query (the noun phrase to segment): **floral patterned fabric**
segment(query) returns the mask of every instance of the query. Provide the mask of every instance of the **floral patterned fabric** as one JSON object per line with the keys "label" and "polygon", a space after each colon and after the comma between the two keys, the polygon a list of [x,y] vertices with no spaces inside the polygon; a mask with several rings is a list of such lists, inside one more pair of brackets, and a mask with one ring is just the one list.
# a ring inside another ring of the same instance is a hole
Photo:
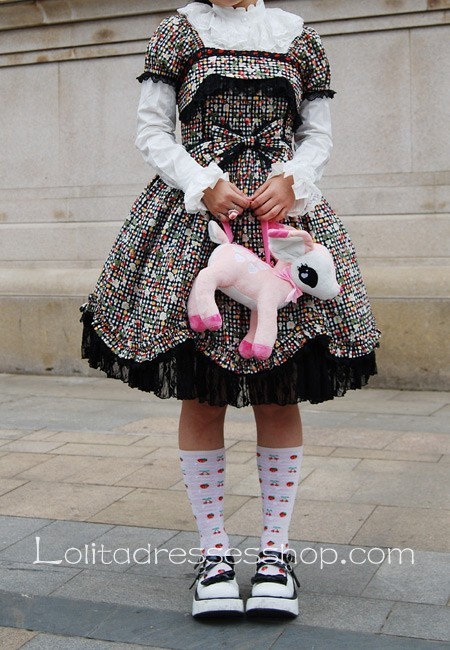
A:
{"label": "floral patterned fabric", "polygon": [[[223,375],[223,381],[242,384],[242,379],[263,376],[270,382],[270,371],[295,358],[305,345],[326,340],[321,356],[333,359],[333,370],[327,370],[332,388],[315,402],[344,393],[330,373],[339,374],[339,359],[347,368],[347,375],[358,374],[358,379],[345,387],[360,387],[375,371],[374,352],[379,336],[356,259],[355,250],[343,225],[324,198],[312,212],[300,218],[292,217],[285,223],[308,230],[317,242],[325,245],[333,254],[342,293],[336,300],[322,302],[306,295],[278,312],[279,335],[272,356],[264,361],[240,358],[238,346],[249,326],[249,310],[221,293],[215,294],[223,320],[222,330],[195,334],[189,327],[186,306],[193,280],[206,263],[215,246],[208,238],[208,215],[186,213],[181,190],[169,188],[157,174],[135,202],[117,237],[92,294],[82,308],[89,333],[85,341],[98,336],[120,366],[158,361],[161,355],[167,355],[187,342],[194,346],[196,354],[205,355]],[[295,39],[287,55],[261,52],[237,52],[206,49],[186,18],[177,16],[163,21],[150,41],[142,80],[150,77],[173,84],[177,88],[183,144],[192,156],[204,167],[214,160],[245,193],[251,194],[267,179],[272,163],[292,159],[292,140],[302,99],[307,96],[331,96],[329,66],[319,38],[313,30],[307,28]],[[249,210],[233,223],[234,240],[264,257],[260,223]],[[175,371],[167,383],[174,386],[165,396],[174,395],[181,398]],[[96,366],[107,370],[107,363],[94,359],[87,343],[83,354]],[[259,402],[254,396],[227,402],[239,404]],[[306,397],[294,389],[289,399],[298,402]],[[204,399],[200,391],[195,389],[191,395]]]}

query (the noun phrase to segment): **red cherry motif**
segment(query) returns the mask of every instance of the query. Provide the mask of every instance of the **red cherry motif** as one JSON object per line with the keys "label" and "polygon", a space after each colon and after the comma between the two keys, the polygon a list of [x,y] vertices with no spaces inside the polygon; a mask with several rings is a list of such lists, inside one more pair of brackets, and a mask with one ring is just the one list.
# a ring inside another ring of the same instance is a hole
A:
{"label": "red cherry motif", "polygon": [[214,516],[214,514],[212,513],[208,513],[207,516],[208,519],[212,519]]}
{"label": "red cherry motif", "polygon": [[291,454],[290,459],[295,460],[293,459],[297,459],[297,455],[292,455]]}
{"label": "red cherry motif", "polygon": [[285,484],[289,487],[293,486],[295,484],[292,482],[288,482]]}
{"label": "red cherry motif", "polygon": [[215,548],[222,548],[223,546],[223,544],[221,543],[217,543],[219,544],[215,544]]}
{"label": "red cherry motif", "polygon": [[274,541],[271,541],[271,540],[267,542],[267,545],[270,546],[274,545]]}
{"label": "red cherry motif", "polygon": [[275,497],[271,495],[269,496],[268,497],[269,500],[274,500],[275,498]]}
{"label": "red cherry motif", "polygon": [[265,532],[268,528],[267,526],[264,526],[264,527]]}
{"label": "red cherry motif", "polygon": [[218,572],[218,574],[220,574],[224,572],[224,570],[223,569],[219,569]]}
{"label": "red cherry motif", "polygon": [[223,473],[224,472],[224,468],[220,468],[219,470],[218,468],[218,473]]}
{"label": "red cherry motif", "polygon": [[222,501],[223,500],[223,496],[219,496],[218,499],[218,501]]}
{"label": "red cherry motif", "polygon": [[258,456],[256,457],[258,457],[262,456],[261,455],[258,451],[256,455]]}
{"label": "red cherry motif", "polygon": [[200,458],[198,459],[197,459],[199,463],[203,463],[208,461],[207,460],[206,458]]}
{"label": "red cherry motif", "polygon": [[271,472],[273,472],[273,473],[278,471],[278,469],[274,467],[272,467],[268,470]]}
{"label": "red cherry motif", "polygon": [[261,571],[266,571],[267,570],[267,566],[263,566],[261,569]]}
{"label": "red cherry motif", "polygon": [[205,489],[209,487],[209,484],[201,484],[200,487],[201,489]]}
{"label": "red cherry motif", "polygon": [[284,512],[280,512],[279,516],[281,517],[285,517],[286,515],[286,513]]}

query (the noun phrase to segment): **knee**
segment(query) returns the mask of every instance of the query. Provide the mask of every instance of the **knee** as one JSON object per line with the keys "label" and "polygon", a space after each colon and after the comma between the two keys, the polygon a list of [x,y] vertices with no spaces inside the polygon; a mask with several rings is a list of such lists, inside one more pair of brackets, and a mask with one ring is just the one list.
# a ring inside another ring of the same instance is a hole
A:
{"label": "knee", "polygon": [[291,424],[295,421],[300,420],[300,414],[298,404],[290,404],[283,406],[276,404],[268,404],[264,405],[253,406],[256,422],[260,422],[263,423],[269,427],[281,426]]}
{"label": "knee", "polygon": [[188,418],[193,423],[206,427],[224,423],[227,406],[212,406],[207,403],[201,403],[197,400],[184,400],[182,406],[182,415]]}

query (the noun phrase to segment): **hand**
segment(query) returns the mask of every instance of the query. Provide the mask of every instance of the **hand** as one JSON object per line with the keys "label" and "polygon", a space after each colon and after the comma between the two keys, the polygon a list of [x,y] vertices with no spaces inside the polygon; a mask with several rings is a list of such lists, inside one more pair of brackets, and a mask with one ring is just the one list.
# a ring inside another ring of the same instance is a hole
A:
{"label": "hand", "polygon": [[202,199],[210,213],[222,221],[229,221],[228,214],[228,210],[236,209],[238,214],[242,214],[243,210],[250,207],[250,201],[246,194],[237,188],[235,184],[220,178],[213,188],[208,188],[204,191]]}
{"label": "hand", "polygon": [[254,215],[262,221],[280,221],[284,219],[289,211],[295,203],[295,195],[293,189],[294,179],[292,175],[286,177],[282,174],[269,179],[262,185],[261,185],[251,197],[251,209]]}

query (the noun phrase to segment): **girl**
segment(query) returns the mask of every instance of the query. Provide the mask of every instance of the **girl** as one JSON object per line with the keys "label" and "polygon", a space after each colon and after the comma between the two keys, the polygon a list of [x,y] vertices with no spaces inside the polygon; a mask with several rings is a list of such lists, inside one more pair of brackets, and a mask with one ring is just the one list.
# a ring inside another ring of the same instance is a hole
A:
{"label": "girl", "polygon": [[[364,385],[376,371],[374,352],[379,336],[347,231],[314,184],[320,179],[332,148],[329,105],[331,97],[329,64],[318,34],[293,13],[265,7],[264,0],[196,0],[162,22],[150,40],[143,74],[136,144],[146,160],[158,172],[134,204],[107,259],[95,289],[83,307],[83,356],[93,366],[142,390],[183,400],[179,425],[181,467],[199,532],[202,551],[193,605],[194,616],[244,612],[223,520],[225,454],[223,434],[226,406],[253,406],[257,435],[257,463],[262,493],[263,531],[251,596],[245,609],[251,614],[273,612],[294,617],[298,611],[296,587],[289,550],[288,530],[296,494],[303,450],[299,401],[319,403]],[[208,236],[208,220],[228,221],[233,212],[239,216],[232,222],[235,241],[264,256],[261,221],[279,221],[304,229],[332,252],[342,292],[335,300],[324,302],[306,296],[278,311],[278,340],[269,359],[242,359],[237,349],[250,324],[248,309],[222,294],[217,297],[224,324],[219,331],[195,332],[189,327],[186,305],[191,285],[214,248]],[[181,125],[182,145],[175,141],[176,105]]]}

